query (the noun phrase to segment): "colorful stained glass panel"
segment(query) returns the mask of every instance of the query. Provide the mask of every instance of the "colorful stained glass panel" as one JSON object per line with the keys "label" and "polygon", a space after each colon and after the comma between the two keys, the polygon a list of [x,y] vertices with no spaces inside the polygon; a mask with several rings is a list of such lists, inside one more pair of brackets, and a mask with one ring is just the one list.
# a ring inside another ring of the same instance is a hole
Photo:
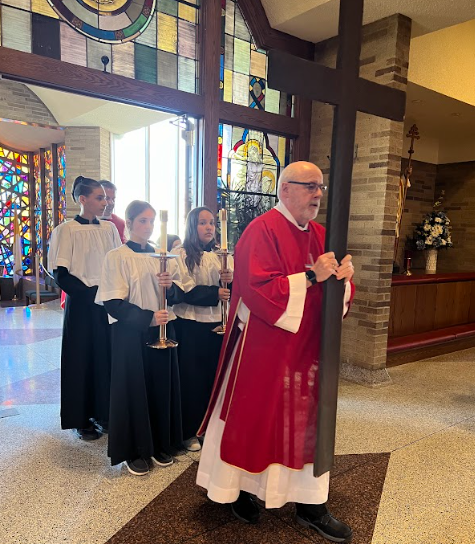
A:
{"label": "colorful stained glass panel", "polygon": [[[114,74],[162,85],[196,94],[198,88],[199,66],[198,28],[200,5],[199,0],[100,0],[0,0],[0,18],[1,22],[0,45],[22,51],[30,52],[101,71],[105,69],[101,58],[106,57],[110,60],[105,70]],[[193,61],[194,73],[191,77],[191,63],[181,58]],[[143,46],[153,50],[139,49],[134,46]]]}
{"label": "colorful stained glass panel", "polygon": [[58,223],[60,224],[66,220],[66,153],[66,149],[64,145],[62,145],[57,147],[57,161],[58,169],[57,167],[58,175],[57,181],[58,187],[58,204],[57,208],[58,218]]}
{"label": "colorful stained glass panel", "polygon": [[288,116],[292,115],[292,108],[287,106],[287,95],[278,91],[274,91],[266,88],[267,74],[267,52],[258,49],[253,40],[239,6],[235,0],[222,0],[222,10],[221,79],[220,84],[221,98],[225,101]]}
{"label": "colorful stained glass panel", "polygon": [[29,178],[30,166],[27,154],[19,153],[4,147],[0,146],[0,265],[4,266],[7,274],[12,274],[14,265],[13,249],[14,243],[14,219],[15,213],[19,221],[21,241],[22,263],[23,273],[31,273],[31,230],[30,207]]}
{"label": "colorful stained glass panel", "polygon": [[254,130],[222,124],[219,126],[218,149],[218,205],[228,207],[230,220],[229,230],[230,244],[234,245],[250,221],[273,207],[277,200],[277,183],[281,171],[291,160],[292,141],[281,136],[269,134]]}

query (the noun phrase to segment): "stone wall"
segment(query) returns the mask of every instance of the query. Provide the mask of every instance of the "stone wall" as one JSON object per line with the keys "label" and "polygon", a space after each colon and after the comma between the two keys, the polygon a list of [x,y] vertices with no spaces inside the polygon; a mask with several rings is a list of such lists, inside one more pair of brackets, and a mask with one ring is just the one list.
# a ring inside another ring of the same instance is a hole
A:
{"label": "stone wall", "polygon": [[[350,314],[344,323],[342,345],[342,376],[369,384],[377,384],[390,380],[385,368],[390,301],[390,291],[393,257],[395,221],[403,139],[403,124],[360,113],[357,120],[355,158],[353,175],[349,233],[349,252],[354,256],[356,295]],[[395,15],[365,26],[363,30],[363,42],[361,54],[361,77],[402,90],[406,89],[411,27],[411,21],[404,16]],[[326,178],[328,173],[332,125],[333,107],[314,102],[312,122],[311,160],[322,166]],[[327,66],[335,66],[338,39],[332,39],[317,45],[316,61]],[[325,222],[325,202],[318,220]]]}
{"label": "stone wall", "polygon": [[2,80],[0,86],[0,118],[4,118],[31,123],[37,123],[47,125],[57,126],[56,120],[44,103],[24,84],[6,80]]}
{"label": "stone wall", "polygon": [[72,200],[71,191],[73,183],[77,176],[81,175],[98,180],[103,179],[110,179],[111,173],[110,134],[106,129],[96,127],[66,127],[66,134],[67,180],[67,214],[68,220],[79,212],[79,206]]}
{"label": "stone wall", "polygon": [[438,268],[442,270],[463,272],[475,270],[475,162],[465,162],[463,163],[445,164],[437,166],[437,175],[435,191],[436,198],[440,195],[441,190],[445,190],[445,196],[443,207],[451,221],[453,248],[446,250],[439,251],[438,258]]}

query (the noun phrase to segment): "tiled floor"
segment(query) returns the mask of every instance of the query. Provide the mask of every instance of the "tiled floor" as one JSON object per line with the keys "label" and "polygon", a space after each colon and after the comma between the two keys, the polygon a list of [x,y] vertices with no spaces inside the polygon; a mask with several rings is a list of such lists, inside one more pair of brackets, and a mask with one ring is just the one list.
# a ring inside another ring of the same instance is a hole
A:
{"label": "tiled floor", "polygon": [[[231,516],[227,507],[213,504],[194,483],[198,454],[182,455],[172,467],[154,470],[144,478],[132,477],[119,467],[110,467],[106,454],[106,436],[93,443],[80,442],[70,431],[61,431],[59,425],[59,360],[62,312],[55,301],[42,309],[0,308],[0,544],[180,544],[247,544],[324,542],[321,538],[295,524],[292,504],[280,510],[263,511],[258,526],[244,527]],[[332,474],[330,500],[331,510],[353,526],[355,544],[467,544],[472,542],[475,529],[475,349],[390,369],[393,385],[379,389],[368,389],[345,382],[341,383],[338,422],[336,467]]]}

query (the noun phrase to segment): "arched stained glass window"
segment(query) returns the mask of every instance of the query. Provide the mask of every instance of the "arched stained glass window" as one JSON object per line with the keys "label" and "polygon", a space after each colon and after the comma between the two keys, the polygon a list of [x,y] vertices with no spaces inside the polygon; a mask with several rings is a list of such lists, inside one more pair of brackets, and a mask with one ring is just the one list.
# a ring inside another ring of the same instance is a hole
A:
{"label": "arched stained glass window", "polygon": [[225,206],[229,212],[229,238],[230,246],[234,245],[250,221],[273,207],[277,200],[277,185],[280,172],[291,161],[292,140],[284,137],[235,126],[221,124],[219,128],[218,151],[218,201],[219,207]]}
{"label": "arched stained glass window", "polygon": [[13,270],[14,219],[15,213],[19,221],[22,241],[22,251],[23,269],[25,273],[31,273],[31,230],[30,207],[29,175],[30,169],[28,154],[16,152],[0,145],[0,204],[1,208],[0,219],[0,265],[5,266],[5,274],[11,274]]}
{"label": "arched stained glass window", "polygon": [[221,97],[224,101],[277,114],[292,116],[292,96],[267,87],[267,52],[257,48],[249,31],[238,4],[235,0],[222,0],[222,27],[221,50],[220,81]]}

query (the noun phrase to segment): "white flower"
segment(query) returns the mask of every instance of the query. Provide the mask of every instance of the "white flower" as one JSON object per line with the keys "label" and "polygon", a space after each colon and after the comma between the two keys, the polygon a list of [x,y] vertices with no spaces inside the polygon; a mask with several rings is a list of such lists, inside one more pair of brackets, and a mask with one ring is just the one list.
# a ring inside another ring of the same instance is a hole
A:
{"label": "white flower", "polygon": [[441,223],[442,221],[442,219],[438,217],[436,217],[435,220],[436,223]]}
{"label": "white flower", "polygon": [[430,236],[426,239],[425,244],[428,245],[432,245],[433,241],[433,237],[431,236]]}
{"label": "white flower", "polygon": [[447,241],[443,239],[442,238],[441,243],[442,245],[446,245],[447,243]]}
{"label": "white flower", "polygon": [[431,230],[431,228],[429,224],[427,222],[424,226],[424,230],[427,231]]}

